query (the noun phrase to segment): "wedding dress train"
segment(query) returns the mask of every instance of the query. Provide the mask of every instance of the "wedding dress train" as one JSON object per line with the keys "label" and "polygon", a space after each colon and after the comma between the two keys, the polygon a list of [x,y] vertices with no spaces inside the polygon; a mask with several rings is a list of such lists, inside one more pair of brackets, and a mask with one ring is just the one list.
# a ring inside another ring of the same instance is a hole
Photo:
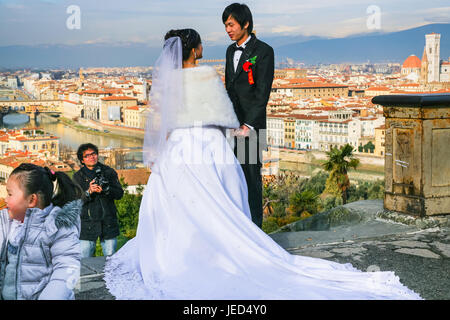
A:
{"label": "wedding dress train", "polygon": [[108,289],[118,299],[326,299],[421,299],[419,295],[402,285],[393,272],[362,272],[347,264],[342,264],[322,259],[289,254],[251,221],[245,178],[239,163],[226,139],[222,130],[216,127],[174,129],[168,140],[166,147],[154,167],[144,192],[139,215],[139,223],[136,237],[127,242],[117,253],[107,259],[104,278]]}

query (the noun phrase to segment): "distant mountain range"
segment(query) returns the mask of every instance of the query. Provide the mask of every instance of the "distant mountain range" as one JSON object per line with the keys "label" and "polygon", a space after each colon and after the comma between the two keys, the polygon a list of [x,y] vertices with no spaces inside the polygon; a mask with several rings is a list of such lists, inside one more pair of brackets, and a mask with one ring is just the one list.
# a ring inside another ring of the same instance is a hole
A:
{"label": "distant mountain range", "polygon": [[328,63],[339,63],[350,62],[354,63],[363,62],[403,62],[409,55],[414,54],[421,59],[425,43],[425,35],[433,32],[441,34],[440,48],[441,59],[446,60],[450,57],[450,24],[431,24],[398,32],[381,34],[367,35],[353,36],[337,39],[321,39],[283,45],[276,48],[277,59],[289,57],[297,61],[303,62],[307,64]]}
{"label": "distant mountain range", "polygon": [[[425,42],[425,34],[433,32],[441,34],[441,59],[447,60],[450,56],[450,24],[431,24],[398,32],[386,33],[379,32],[363,35],[356,35],[335,39],[330,39],[317,37],[299,36],[261,37],[261,39],[274,47],[276,60],[280,61],[288,57],[292,59],[306,64],[331,63],[392,62],[403,62],[409,55],[414,54],[421,59]],[[129,43],[125,44],[42,45],[32,46],[6,46],[0,47],[0,68],[71,68],[76,69],[80,67],[108,67],[149,66],[153,64],[161,49],[142,44]],[[227,45],[204,46],[204,59],[223,59]]]}

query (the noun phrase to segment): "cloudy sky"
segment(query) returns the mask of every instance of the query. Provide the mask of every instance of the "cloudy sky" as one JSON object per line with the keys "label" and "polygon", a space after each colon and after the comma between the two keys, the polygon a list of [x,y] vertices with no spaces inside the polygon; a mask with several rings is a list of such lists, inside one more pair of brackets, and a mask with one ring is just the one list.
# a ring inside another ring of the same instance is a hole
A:
{"label": "cloudy sky", "polygon": [[[221,20],[223,9],[234,1],[209,0],[19,0],[0,0],[0,46],[17,45],[65,44],[141,42],[153,47],[159,45],[166,31],[172,28],[182,28],[191,27],[197,30],[202,36],[204,44],[224,44],[229,42]],[[244,2],[252,9],[256,33],[263,36],[300,35],[330,37],[344,37],[349,35],[380,31],[385,32],[398,31],[433,23],[450,23],[450,2],[446,0],[370,0],[248,0]],[[75,10],[68,13],[68,8],[75,5],[80,10],[78,30]],[[380,21],[372,29],[367,26],[368,21]],[[374,20],[376,12],[380,12],[379,20]],[[73,28],[68,28],[68,22]]]}

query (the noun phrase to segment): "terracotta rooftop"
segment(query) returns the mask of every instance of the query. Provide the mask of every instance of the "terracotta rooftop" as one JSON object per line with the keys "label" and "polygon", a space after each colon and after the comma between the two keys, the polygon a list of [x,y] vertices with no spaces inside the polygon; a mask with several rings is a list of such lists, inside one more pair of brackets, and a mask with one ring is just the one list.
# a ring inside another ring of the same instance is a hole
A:
{"label": "terracotta rooftop", "polygon": [[368,91],[390,91],[391,89],[387,87],[383,86],[379,86],[377,87],[370,87],[367,89],[365,90]]}
{"label": "terracotta rooftop", "polygon": [[74,104],[80,104],[82,103],[78,103],[73,101],[68,100],[64,100],[62,101]]}
{"label": "terracotta rooftop", "polygon": [[134,106],[126,108],[128,110],[139,110],[139,107],[137,106]]}
{"label": "terracotta rooftop", "polygon": [[414,55],[410,55],[404,62],[402,67],[405,68],[421,68],[421,61],[418,57]]}
{"label": "terracotta rooftop", "polygon": [[334,123],[348,123],[352,121],[351,119],[340,121],[336,120],[332,120],[325,119],[321,120],[318,122]]}
{"label": "terracotta rooftop", "polygon": [[295,89],[310,88],[348,88],[348,85],[344,85],[333,83],[327,83],[322,81],[320,82],[312,82],[308,80],[300,83],[279,84],[274,84],[273,88],[291,88]]}
{"label": "terracotta rooftop", "polygon": [[81,94],[111,94],[115,92],[115,89],[114,92],[111,90],[86,90],[81,92],[83,93]]}
{"label": "terracotta rooftop", "polygon": [[110,101],[127,100],[138,100],[135,98],[128,97],[122,96],[109,96],[111,97],[107,97],[101,98],[101,100]]}

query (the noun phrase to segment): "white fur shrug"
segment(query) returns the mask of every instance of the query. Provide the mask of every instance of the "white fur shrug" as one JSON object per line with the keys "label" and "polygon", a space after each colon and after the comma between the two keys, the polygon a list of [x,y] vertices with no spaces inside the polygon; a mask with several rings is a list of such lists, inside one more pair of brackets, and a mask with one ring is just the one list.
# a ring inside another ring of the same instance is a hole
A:
{"label": "white fur shrug", "polygon": [[232,104],[225,89],[224,85],[215,69],[209,66],[201,66],[199,67],[183,69],[184,97],[184,106],[178,110],[177,114],[172,114],[170,124],[171,129],[197,126],[214,125],[226,128],[239,128],[239,123]]}

